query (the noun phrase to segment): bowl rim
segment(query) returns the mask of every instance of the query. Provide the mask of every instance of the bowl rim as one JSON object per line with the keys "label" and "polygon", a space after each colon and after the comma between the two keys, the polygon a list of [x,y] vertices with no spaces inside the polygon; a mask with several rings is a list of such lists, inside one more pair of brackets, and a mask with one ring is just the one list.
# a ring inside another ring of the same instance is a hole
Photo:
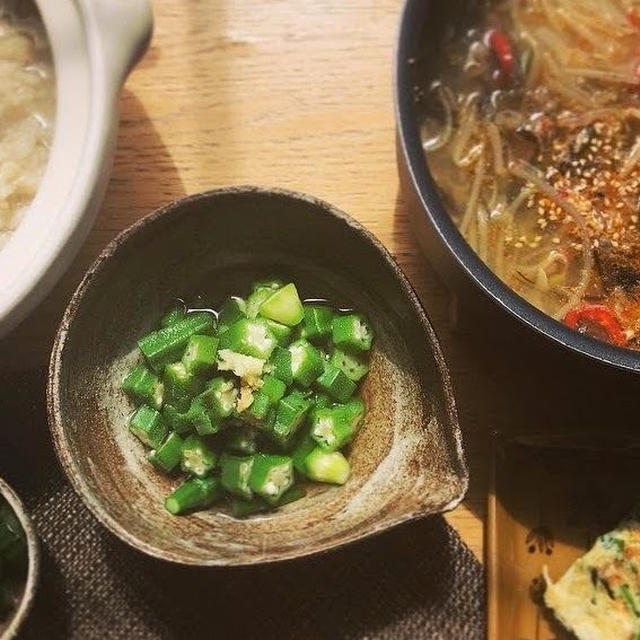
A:
{"label": "bowl rim", "polygon": [[13,488],[4,480],[0,477],[0,495],[5,498],[18,518],[25,534],[27,544],[28,564],[27,577],[22,598],[8,625],[2,634],[2,640],[9,640],[16,637],[20,629],[27,617],[32,606],[36,591],[40,573],[40,550],[38,538],[33,524],[27,513],[24,505]]}
{"label": "bowl rim", "polygon": [[410,60],[415,43],[416,33],[424,24],[427,8],[433,4],[422,0],[405,0],[396,37],[394,60],[394,107],[398,146],[398,163],[402,162],[408,171],[410,185],[422,209],[421,213],[437,236],[439,243],[443,245],[461,273],[477,287],[494,304],[528,328],[568,350],[619,369],[640,372],[640,353],[632,350],[602,342],[572,330],[526,301],[498,278],[482,261],[463,238],[445,207],[424,157],[417,118],[414,113],[413,85]]}
{"label": "bowl rim", "polygon": [[244,566],[262,564],[314,555],[337,548],[422,516],[420,511],[411,512],[365,532],[348,535],[337,544],[329,544],[312,550],[298,549],[280,554],[242,560],[213,558],[203,561],[188,559],[177,553],[161,550],[134,535],[108,514],[77,468],[67,446],[61,414],[59,388],[64,348],[78,308],[96,276],[125,243],[166,216],[181,216],[184,206],[199,200],[229,195],[245,196],[250,195],[276,196],[311,205],[326,215],[342,220],[376,248],[380,256],[394,272],[397,280],[428,336],[436,367],[443,398],[443,410],[447,420],[445,432],[449,441],[449,450],[455,453],[455,459],[450,462],[455,474],[452,484],[456,488],[455,497],[441,509],[442,514],[456,507],[464,498],[468,487],[469,477],[463,450],[462,438],[450,375],[438,339],[425,310],[404,273],[388,251],[376,237],[352,217],[323,200],[304,193],[285,189],[245,185],[238,185],[205,191],[182,197],[158,208],[119,233],[102,251],[87,271],[68,304],[56,335],[49,365],[47,385],[47,401],[48,421],[56,453],[63,469],[76,493],[101,524],[130,546],[150,556],[182,565],[203,566]]}

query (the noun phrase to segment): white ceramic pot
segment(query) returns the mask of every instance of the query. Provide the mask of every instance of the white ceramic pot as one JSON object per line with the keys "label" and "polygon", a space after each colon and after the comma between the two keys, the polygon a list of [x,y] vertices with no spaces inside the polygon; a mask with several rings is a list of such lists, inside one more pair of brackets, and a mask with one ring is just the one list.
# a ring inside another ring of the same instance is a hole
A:
{"label": "white ceramic pot", "polygon": [[118,121],[118,95],[128,73],[144,52],[149,42],[152,29],[152,12],[147,0],[36,0],[48,34],[53,54],[56,78],[56,113],[54,138],[47,166],[36,197],[12,236],[0,251],[0,336],[5,335],[41,301],[68,267],[90,229],[103,198],[110,172],[115,145]]}

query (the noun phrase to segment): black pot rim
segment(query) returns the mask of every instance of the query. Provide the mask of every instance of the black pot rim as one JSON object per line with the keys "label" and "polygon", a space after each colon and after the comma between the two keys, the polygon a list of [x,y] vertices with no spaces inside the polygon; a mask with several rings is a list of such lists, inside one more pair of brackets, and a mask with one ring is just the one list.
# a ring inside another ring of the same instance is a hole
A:
{"label": "black pot rim", "polygon": [[444,206],[425,160],[417,120],[414,114],[413,82],[409,60],[414,53],[413,47],[421,26],[422,14],[426,5],[424,0],[406,0],[401,17],[395,50],[394,79],[394,97],[396,128],[398,140],[398,162],[402,162],[407,169],[411,187],[421,206],[423,214],[461,271],[470,280],[496,305],[526,326],[565,348],[614,367],[625,370],[640,371],[640,353],[596,340],[570,329],[528,303],[505,284],[483,263],[463,238]]}

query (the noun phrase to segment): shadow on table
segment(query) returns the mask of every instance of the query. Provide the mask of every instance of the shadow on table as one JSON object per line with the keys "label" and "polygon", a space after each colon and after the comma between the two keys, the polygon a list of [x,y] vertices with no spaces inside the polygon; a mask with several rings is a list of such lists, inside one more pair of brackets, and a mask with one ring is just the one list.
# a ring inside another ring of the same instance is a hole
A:
{"label": "shadow on table", "polygon": [[277,564],[231,569],[199,569],[167,564],[135,552],[106,531],[90,514],[62,476],[52,450],[43,407],[44,373],[29,373],[10,379],[0,377],[0,409],[9,427],[0,431],[0,474],[12,484],[25,501],[41,539],[44,559],[37,601],[25,631],[24,638],[193,638],[197,637],[325,640],[373,638],[452,638],[481,639],[484,634],[483,569],[442,517],[435,517],[402,526],[364,541],[320,556]]}

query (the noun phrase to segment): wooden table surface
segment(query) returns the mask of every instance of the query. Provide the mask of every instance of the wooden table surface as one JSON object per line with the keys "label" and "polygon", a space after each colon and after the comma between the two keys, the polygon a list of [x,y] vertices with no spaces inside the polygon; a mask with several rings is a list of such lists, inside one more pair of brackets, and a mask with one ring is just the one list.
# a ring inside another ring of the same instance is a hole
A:
{"label": "wooden table surface", "polygon": [[117,232],[160,205],[188,193],[233,184],[279,186],[309,192],[332,203],[358,219],[388,247],[410,279],[431,316],[451,366],[473,479],[466,502],[446,517],[474,552],[481,558],[486,482],[488,424],[483,419],[490,393],[477,388],[486,371],[487,359],[476,352],[473,340],[453,334],[448,328],[448,296],[411,237],[396,170],[392,92],[392,59],[402,0],[155,0],[155,35],[148,53],[126,84],[121,97],[121,123],[113,174],[101,212],[86,243],[66,276],[36,313],[0,347],[0,361],[6,367],[31,365],[46,361],[53,333],[66,303],[88,264]]}

